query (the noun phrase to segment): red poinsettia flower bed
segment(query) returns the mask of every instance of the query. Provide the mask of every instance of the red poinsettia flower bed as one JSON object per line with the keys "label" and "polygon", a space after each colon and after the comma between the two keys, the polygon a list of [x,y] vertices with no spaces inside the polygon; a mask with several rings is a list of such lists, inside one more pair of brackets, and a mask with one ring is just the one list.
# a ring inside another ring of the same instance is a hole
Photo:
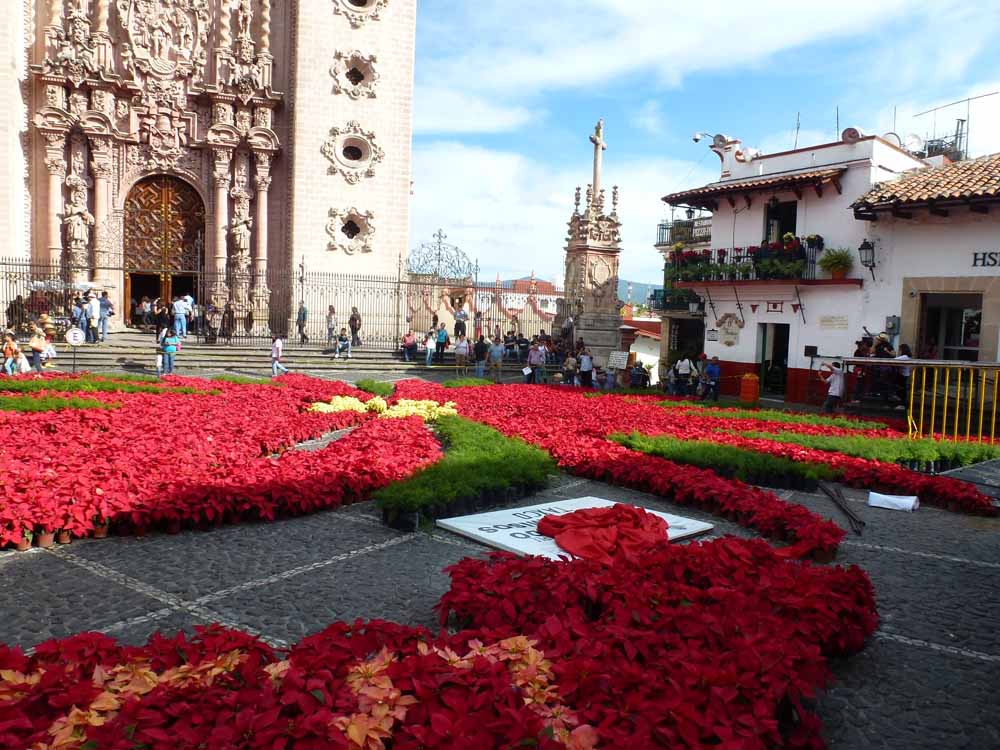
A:
{"label": "red poinsettia flower bed", "polygon": [[[368,497],[373,490],[405,477],[441,456],[440,449],[418,418],[381,423],[356,412],[324,414],[305,411],[310,403],[344,394],[367,400],[370,396],[347,385],[290,375],[274,386],[211,384],[216,394],[152,393],[97,393],[91,397],[118,402],[122,408],[109,411],[73,411],[26,414],[0,413],[0,430],[17,438],[6,442],[0,460],[5,481],[0,489],[0,546],[21,541],[23,530],[44,531],[67,530],[80,537],[104,523],[127,524],[137,531],[162,525],[205,524],[274,518],[278,515],[305,513]],[[359,430],[317,452],[287,451],[289,447],[333,430],[360,424]],[[207,385],[202,381],[173,379],[169,383]]]}
{"label": "red poinsettia flower bed", "polygon": [[143,647],[126,647],[102,635],[84,634],[40,645],[31,657],[0,646],[0,747],[60,750],[98,748],[110,750],[204,748],[347,750],[481,750],[522,747],[579,750],[622,748],[821,748],[820,723],[806,703],[829,679],[827,658],[858,651],[877,624],[871,583],[860,569],[820,568],[782,559],[765,542],[727,539],[681,547],[662,542],[638,560],[560,562],[498,554],[487,560],[465,559],[451,570],[452,586],[439,605],[443,621],[453,619],[467,629],[451,636],[384,622],[334,624],[281,654],[243,633],[212,626],[192,638],[155,636]]}

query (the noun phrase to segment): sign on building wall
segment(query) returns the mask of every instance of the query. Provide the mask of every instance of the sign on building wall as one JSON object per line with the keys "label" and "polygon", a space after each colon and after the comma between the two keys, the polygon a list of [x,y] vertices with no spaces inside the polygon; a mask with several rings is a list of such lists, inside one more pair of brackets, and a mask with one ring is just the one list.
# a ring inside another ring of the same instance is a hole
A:
{"label": "sign on building wall", "polygon": [[783,313],[783,301],[768,301],[767,304],[767,313]]}
{"label": "sign on building wall", "polygon": [[849,330],[849,320],[847,315],[823,315],[818,317],[820,330],[833,331],[844,331]]}
{"label": "sign on building wall", "polygon": [[719,331],[715,329],[711,329],[706,331],[706,341],[715,342],[719,342]]}

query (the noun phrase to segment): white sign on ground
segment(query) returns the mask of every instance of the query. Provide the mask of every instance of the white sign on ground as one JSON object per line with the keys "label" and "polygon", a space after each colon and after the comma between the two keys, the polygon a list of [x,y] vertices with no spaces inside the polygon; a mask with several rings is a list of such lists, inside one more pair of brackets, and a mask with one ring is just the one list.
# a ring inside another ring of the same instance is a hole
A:
{"label": "white sign on ground", "polygon": [[[568,556],[557,544],[553,538],[544,535],[537,531],[538,520],[547,515],[560,515],[583,509],[614,506],[615,502],[595,497],[584,497],[567,500],[557,500],[533,506],[508,509],[472,515],[438,520],[437,526],[474,540],[483,544],[521,555],[533,555],[556,559],[561,555]],[[668,523],[668,539],[675,541],[704,533],[712,530],[714,525],[692,519],[647,509],[651,513],[661,517]]]}
{"label": "white sign on ground", "polygon": [[65,341],[73,347],[77,347],[83,345],[85,341],[85,334],[79,327],[70,327],[65,334]]}

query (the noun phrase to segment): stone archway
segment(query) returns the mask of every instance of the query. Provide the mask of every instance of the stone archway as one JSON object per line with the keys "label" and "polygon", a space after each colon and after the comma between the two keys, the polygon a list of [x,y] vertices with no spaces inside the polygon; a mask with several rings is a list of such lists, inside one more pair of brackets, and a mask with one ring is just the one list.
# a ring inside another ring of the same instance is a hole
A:
{"label": "stone archway", "polygon": [[141,179],[131,189],[124,204],[124,262],[126,294],[124,299],[130,316],[132,312],[130,301],[155,296],[166,299],[181,294],[196,294],[204,267],[205,204],[194,187],[178,177],[160,174]]}

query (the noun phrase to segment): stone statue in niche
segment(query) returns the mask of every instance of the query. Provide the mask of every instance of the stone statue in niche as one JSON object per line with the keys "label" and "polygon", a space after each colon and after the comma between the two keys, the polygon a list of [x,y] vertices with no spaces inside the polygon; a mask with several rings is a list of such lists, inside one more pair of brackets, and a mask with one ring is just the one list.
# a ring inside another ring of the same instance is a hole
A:
{"label": "stone statue in niche", "polygon": [[251,236],[253,220],[249,215],[249,205],[247,200],[237,200],[230,230],[230,236],[232,244],[232,254],[231,261],[234,272],[239,273],[246,273],[249,269]]}
{"label": "stone statue in niche", "polygon": [[71,196],[70,201],[65,207],[63,215],[63,223],[66,233],[66,245],[70,258],[74,265],[83,265],[87,263],[88,250],[90,242],[90,229],[95,223],[95,218],[87,209],[86,189],[82,180],[73,180],[71,186]]}

